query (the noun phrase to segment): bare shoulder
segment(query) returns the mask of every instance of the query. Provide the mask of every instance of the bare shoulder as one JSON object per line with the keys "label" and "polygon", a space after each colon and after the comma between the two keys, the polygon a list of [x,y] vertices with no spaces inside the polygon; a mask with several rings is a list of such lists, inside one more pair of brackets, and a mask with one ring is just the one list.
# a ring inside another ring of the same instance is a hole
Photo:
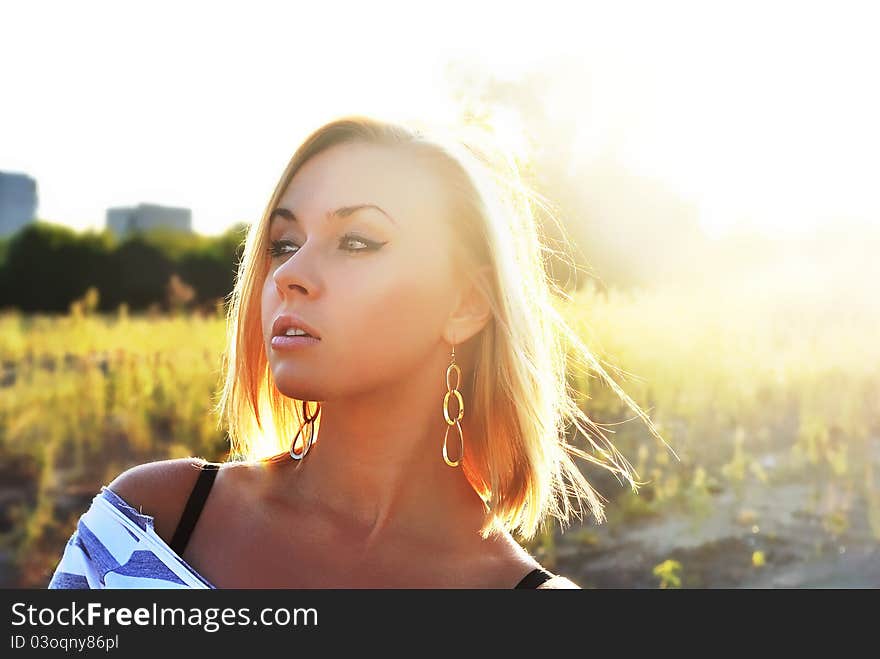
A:
{"label": "bare shoulder", "polygon": [[[526,576],[537,568],[546,569],[543,565],[530,554],[520,543],[515,540],[509,532],[505,531],[492,537],[487,546],[491,549],[482,548],[483,555],[494,556],[491,571],[494,582],[501,588],[508,588],[519,583]],[[537,589],[582,589],[578,585],[566,577],[554,573],[553,577],[538,585]]]}
{"label": "bare shoulder", "polygon": [[568,578],[561,575],[556,575],[539,585],[537,589],[580,589],[582,588]]}
{"label": "bare shoulder", "polygon": [[191,457],[156,461],[134,466],[121,473],[107,487],[137,510],[154,518],[154,528],[157,534],[167,542],[171,537],[182,514],[184,504],[192,490],[202,466],[207,462],[200,458]]}

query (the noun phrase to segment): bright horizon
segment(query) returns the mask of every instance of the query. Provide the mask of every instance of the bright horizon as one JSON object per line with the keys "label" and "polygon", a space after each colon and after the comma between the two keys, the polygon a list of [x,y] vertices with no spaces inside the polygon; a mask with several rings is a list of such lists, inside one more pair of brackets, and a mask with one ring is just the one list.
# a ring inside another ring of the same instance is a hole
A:
{"label": "bright horizon", "polygon": [[289,156],[309,130],[339,114],[373,114],[384,118],[443,120],[456,112],[444,67],[451,61],[472,63],[498,78],[517,79],[565,54],[583,63],[585,74],[573,85],[554,89],[548,111],[562,120],[577,116],[577,165],[584,166],[608,148],[632,171],[658,180],[699,209],[701,226],[712,235],[740,223],[778,238],[846,219],[880,225],[877,173],[880,169],[880,93],[870,81],[880,54],[866,5],[826,1],[822,9],[793,3],[730,3],[724,8],[704,3],[588,3],[572,17],[569,3],[541,3],[539,15],[527,6],[517,11],[508,3],[466,3],[453,1],[414,14],[410,3],[372,3],[368,11],[354,4],[329,3],[304,11],[269,2],[249,3],[244,14],[209,4],[152,2],[147,9],[109,2],[1,4],[0,57],[6,63],[0,117],[0,171],[25,173],[38,180],[38,217],[80,229],[104,227],[106,208],[151,203],[189,207],[198,233],[218,233],[235,222],[257,220]]}

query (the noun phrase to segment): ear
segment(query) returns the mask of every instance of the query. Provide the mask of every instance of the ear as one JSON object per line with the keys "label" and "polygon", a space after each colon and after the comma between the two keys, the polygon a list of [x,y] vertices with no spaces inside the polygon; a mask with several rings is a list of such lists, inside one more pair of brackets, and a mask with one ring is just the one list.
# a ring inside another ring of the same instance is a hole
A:
{"label": "ear", "polygon": [[491,290],[490,286],[491,280],[490,276],[492,272],[491,266],[487,264],[479,267],[471,274],[471,278],[465,281],[461,286],[458,292],[455,306],[447,321],[444,331],[444,338],[451,344],[459,345],[465,342],[484,328],[492,316],[492,311],[489,299],[481,288],[487,291]]}

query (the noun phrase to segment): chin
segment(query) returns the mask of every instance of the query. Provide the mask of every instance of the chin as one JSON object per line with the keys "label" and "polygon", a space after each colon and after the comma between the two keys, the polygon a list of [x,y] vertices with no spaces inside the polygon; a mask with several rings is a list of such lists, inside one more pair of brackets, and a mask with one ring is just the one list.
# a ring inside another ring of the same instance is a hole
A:
{"label": "chin", "polygon": [[322,400],[324,392],[318,391],[315,387],[315,382],[313,377],[301,373],[293,374],[289,373],[287,374],[275,373],[273,379],[276,389],[283,395],[288,398],[313,402]]}

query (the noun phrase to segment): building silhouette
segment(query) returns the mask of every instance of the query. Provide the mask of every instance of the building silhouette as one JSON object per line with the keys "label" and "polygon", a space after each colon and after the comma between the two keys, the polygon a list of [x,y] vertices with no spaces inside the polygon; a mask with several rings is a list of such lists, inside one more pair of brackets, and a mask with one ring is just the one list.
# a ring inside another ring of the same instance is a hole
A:
{"label": "building silhouette", "polygon": [[37,185],[34,179],[22,173],[8,173],[0,172],[0,236],[4,237],[12,234],[34,220],[37,206]]}
{"label": "building silhouette", "polygon": [[188,233],[192,233],[191,209],[171,207],[143,203],[133,207],[118,207],[108,209],[106,215],[106,227],[119,237],[124,238],[134,231],[147,231],[158,228],[164,228]]}

